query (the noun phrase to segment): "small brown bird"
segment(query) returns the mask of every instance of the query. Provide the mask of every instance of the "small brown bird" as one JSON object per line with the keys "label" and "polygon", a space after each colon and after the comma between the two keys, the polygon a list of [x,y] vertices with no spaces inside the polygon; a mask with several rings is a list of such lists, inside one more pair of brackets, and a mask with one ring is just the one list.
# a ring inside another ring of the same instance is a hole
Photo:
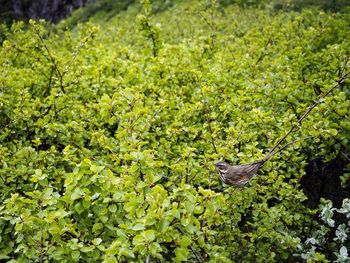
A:
{"label": "small brown bird", "polygon": [[214,165],[219,173],[220,179],[226,184],[233,185],[241,188],[251,180],[253,176],[257,175],[257,172],[260,167],[267,159],[266,157],[265,159],[254,163],[248,164],[238,165],[232,166],[225,162],[219,162]]}

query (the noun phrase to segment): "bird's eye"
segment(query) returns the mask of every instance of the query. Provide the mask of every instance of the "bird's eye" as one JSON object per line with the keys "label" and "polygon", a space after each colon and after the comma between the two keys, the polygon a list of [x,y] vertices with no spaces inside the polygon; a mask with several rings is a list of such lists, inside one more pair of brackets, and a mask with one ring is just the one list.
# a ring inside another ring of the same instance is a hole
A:
{"label": "bird's eye", "polygon": [[223,169],[227,166],[224,164],[219,163],[219,164],[214,165],[219,169]]}

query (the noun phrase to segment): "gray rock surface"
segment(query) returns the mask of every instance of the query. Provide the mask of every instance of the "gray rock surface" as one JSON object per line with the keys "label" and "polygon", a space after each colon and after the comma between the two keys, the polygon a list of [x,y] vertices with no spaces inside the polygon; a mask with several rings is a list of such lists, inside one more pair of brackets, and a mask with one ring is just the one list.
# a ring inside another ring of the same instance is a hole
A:
{"label": "gray rock surface", "polygon": [[31,18],[36,20],[39,19],[44,19],[50,22],[57,22],[62,19],[70,15],[75,8],[82,7],[89,3],[95,2],[97,0],[0,0],[0,12],[2,21],[10,21],[14,19],[27,19]]}

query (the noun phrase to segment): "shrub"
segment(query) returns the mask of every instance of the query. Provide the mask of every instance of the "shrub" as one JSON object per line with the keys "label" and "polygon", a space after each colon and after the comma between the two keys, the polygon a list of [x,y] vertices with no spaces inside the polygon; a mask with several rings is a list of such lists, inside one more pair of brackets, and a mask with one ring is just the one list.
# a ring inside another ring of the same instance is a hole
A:
{"label": "shrub", "polygon": [[[316,212],[305,208],[302,203],[306,198],[299,186],[299,180],[304,174],[307,155],[330,161],[341,152],[348,155],[349,123],[345,117],[349,107],[348,81],[342,81],[340,87],[323,101],[300,127],[286,142],[292,144],[280,152],[260,170],[260,174],[243,190],[222,186],[212,164],[222,158],[234,163],[248,163],[262,158],[265,152],[295,124],[308,106],[322,93],[348,75],[349,42],[347,30],[350,21],[347,14],[329,15],[313,9],[275,14],[265,10],[228,7],[222,12],[215,3],[186,2],[156,15],[145,5],[142,15],[131,11],[112,19],[101,28],[90,23],[83,24],[71,31],[62,30],[60,26],[51,29],[43,22],[31,22],[27,29],[23,23],[14,23],[8,31],[1,50],[0,133],[0,200],[0,258],[11,262],[44,261],[57,262],[99,261],[110,262],[144,262],[147,257],[165,262],[195,261],[200,262],[284,262],[297,260],[298,254],[326,259],[329,255],[313,253],[308,240]],[[345,250],[337,245],[328,249],[338,252],[337,258],[345,257]]]}

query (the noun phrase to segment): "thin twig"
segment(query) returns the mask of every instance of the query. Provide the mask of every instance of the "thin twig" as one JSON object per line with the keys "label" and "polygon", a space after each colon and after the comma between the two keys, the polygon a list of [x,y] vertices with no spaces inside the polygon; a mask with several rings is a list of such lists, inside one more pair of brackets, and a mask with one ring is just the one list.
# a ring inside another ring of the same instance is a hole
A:
{"label": "thin twig", "polygon": [[[41,57],[37,57],[33,55],[35,54],[31,54],[20,48],[14,44],[15,45],[11,45],[11,49],[12,48],[17,51],[16,56],[16,57],[20,54],[18,53],[22,53],[29,57],[30,57],[36,61],[40,64],[44,62],[39,58]],[[41,70],[41,74],[43,74],[47,79],[48,77],[43,70],[42,72]],[[47,57],[43,57],[46,59],[47,59]]]}
{"label": "thin twig", "polygon": [[90,32],[90,33],[86,38],[80,45],[74,53],[70,61],[67,65],[65,70],[64,71],[62,75],[64,76],[68,71],[71,66],[79,54],[80,52],[87,43],[92,36],[93,36],[93,32]]}
{"label": "thin twig", "polygon": [[265,44],[264,49],[256,61],[255,64],[256,66],[266,55],[266,53],[265,52],[269,44],[271,43],[272,39],[273,38],[269,37],[267,42]]}
{"label": "thin twig", "polygon": [[[202,261],[199,257],[192,245],[189,245],[190,248],[193,253],[194,254],[197,261],[197,262],[202,263]],[[181,227],[176,226],[176,228],[183,236],[183,231],[179,228]]]}
{"label": "thin twig", "polygon": [[314,104],[307,108],[307,109],[304,113],[299,119],[298,121],[298,125],[293,125],[291,129],[274,145],[267,155],[266,154],[265,160],[268,160],[271,156],[271,155],[278,146],[282,143],[283,143],[286,138],[293,132],[299,129],[302,123],[302,122],[308,115],[312,110],[322,102],[321,100],[327,96],[335,89],[343,84],[347,78],[350,73],[350,72],[349,72],[339,79],[336,85],[335,85],[322,95],[319,98]]}
{"label": "thin twig", "polygon": [[38,29],[37,28],[33,28],[35,29],[35,32],[44,48],[46,51],[49,57],[49,58],[53,64],[59,76],[63,76],[62,75],[59,69],[56,61],[52,55],[49,49],[45,43],[44,40],[41,35]]}
{"label": "thin twig", "polygon": [[348,116],[344,115],[342,115],[335,110],[336,109],[331,108],[331,111],[337,115],[342,118],[344,118],[349,121],[350,121],[350,118]]}
{"label": "thin twig", "polygon": [[194,249],[192,245],[189,245],[190,248],[193,254],[195,255],[197,262],[202,263],[202,262],[198,255]]}
{"label": "thin twig", "polygon": [[[39,258],[39,262],[42,263],[44,262],[45,253],[44,244],[44,242],[43,227],[41,224],[40,228],[41,238],[40,236],[39,252],[40,253]],[[40,209],[42,212],[42,208],[40,204]]]}
{"label": "thin twig", "polygon": [[205,114],[207,119],[208,127],[210,132],[211,140],[212,145],[215,153],[218,154],[218,152],[215,144],[215,140],[213,136],[213,130],[211,126],[211,121],[209,116],[209,112],[207,107],[206,105],[206,101],[204,100],[204,96],[201,86],[200,89],[203,98],[202,102]]}
{"label": "thin twig", "polygon": [[342,150],[341,153],[343,156],[344,157],[350,162],[350,159]]}
{"label": "thin twig", "polygon": [[4,92],[6,85],[5,87],[6,72],[6,68],[7,64],[6,59],[6,51],[7,51],[5,46],[4,45],[3,52],[3,71],[2,78],[3,76],[2,81],[2,91]]}
{"label": "thin twig", "polygon": [[214,150],[216,154],[218,154],[217,147],[216,149],[215,141],[213,135],[213,131],[211,127],[210,120],[211,119],[207,116],[208,125],[211,135],[211,142]]}
{"label": "thin twig", "polygon": [[7,186],[5,179],[1,176],[3,175],[0,175],[0,177],[4,184],[5,185]]}
{"label": "thin twig", "polygon": [[45,43],[44,40],[39,31],[35,26],[34,29],[34,30],[40,41],[42,45],[46,51],[48,55],[49,59],[52,63],[53,64],[56,71],[59,77],[60,81],[60,86],[63,93],[65,93],[65,90],[63,86],[63,75],[60,70],[55,59],[51,53],[48,47]]}
{"label": "thin twig", "polygon": [[280,152],[290,145],[295,144],[296,142],[305,140],[310,139],[315,137],[317,136],[309,136],[309,137],[298,139],[288,143],[284,145],[275,152],[270,155],[270,157]]}

